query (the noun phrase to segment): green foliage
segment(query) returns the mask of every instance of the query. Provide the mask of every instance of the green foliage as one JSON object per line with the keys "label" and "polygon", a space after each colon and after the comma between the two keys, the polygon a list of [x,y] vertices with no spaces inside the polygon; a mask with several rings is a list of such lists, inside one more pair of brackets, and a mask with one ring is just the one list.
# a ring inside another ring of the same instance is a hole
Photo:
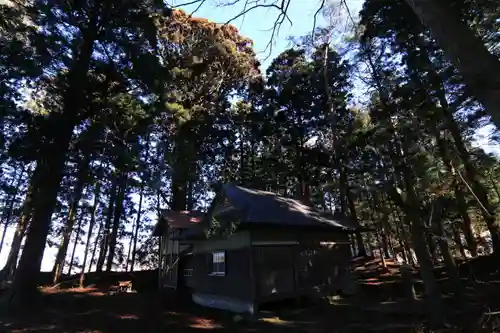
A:
{"label": "green foliage", "polygon": [[[213,194],[213,183],[232,182],[306,200],[323,210],[340,211],[377,231],[363,239],[372,250],[397,239],[412,248],[411,227],[415,220],[427,222],[434,208],[436,222],[445,222],[446,234],[451,238],[456,226],[464,226],[468,215],[476,229],[494,230],[485,213],[496,213],[500,197],[498,190],[498,159],[471,148],[473,131],[486,122],[483,110],[427,30],[404,1],[366,0],[357,34],[350,39],[350,60],[332,45],[323,43],[332,32],[320,27],[316,32],[317,40],[305,38],[273,59],[264,76],[260,71],[251,40],[241,35],[233,25],[219,25],[153,1],[37,1],[22,7],[0,6],[0,128],[0,160],[3,178],[0,189],[4,225],[10,225],[25,216],[33,223],[49,222],[48,244],[60,244],[67,226],[70,209],[75,200],[83,219],[71,230],[78,242],[88,243],[86,265],[92,267],[109,252],[115,267],[128,267],[135,257],[135,267],[156,267],[157,240],[149,236],[158,214],[165,208],[177,210],[207,209]],[[463,17],[496,53],[499,6],[487,1],[460,1]],[[215,220],[206,236],[231,234],[237,230],[237,222],[222,225]],[[24,212],[21,199],[28,191],[28,169],[38,198]],[[355,105],[352,98],[362,80],[365,91],[363,101]],[[30,231],[27,238],[45,237]]]}

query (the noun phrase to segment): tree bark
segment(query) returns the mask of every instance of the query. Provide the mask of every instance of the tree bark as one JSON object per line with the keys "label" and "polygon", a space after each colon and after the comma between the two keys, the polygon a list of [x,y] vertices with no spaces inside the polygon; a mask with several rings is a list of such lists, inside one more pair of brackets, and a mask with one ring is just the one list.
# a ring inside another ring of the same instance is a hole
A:
{"label": "tree bark", "polygon": [[109,244],[109,238],[110,234],[111,224],[113,217],[114,207],[117,195],[118,179],[117,175],[113,178],[113,182],[109,198],[109,203],[108,203],[106,219],[104,224],[104,228],[102,237],[100,245],[100,249],[99,254],[96,265],[96,271],[101,272],[103,268],[105,262],[106,254]]}
{"label": "tree bark", "polygon": [[453,228],[454,240],[457,248],[456,249],[456,256],[458,257],[462,257],[463,259],[467,259],[467,254],[466,256],[465,248],[462,243],[460,229],[458,228],[454,225]]}
{"label": "tree bark", "polygon": [[426,300],[429,306],[429,316],[432,321],[438,323],[442,323],[443,319],[443,306],[440,293],[437,282],[434,275],[432,263],[426,243],[424,229],[425,225],[420,212],[421,203],[415,191],[414,177],[406,160],[407,152],[406,141],[400,142],[395,129],[392,124],[390,117],[393,106],[383,85],[380,74],[376,68],[370,55],[368,55],[367,59],[373,75],[379,93],[382,106],[387,117],[387,122],[389,126],[388,130],[391,134],[395,142],[391,152],[390,157],[397,173],[404,183],[408,200],[403,201],[400,195],[395,190],[393,200],[398,200],[401,208],[404,212],[406,223],[409,224],[412,241],[419,264],[427,296]]}
{"label": "tree bark", "polygon": [[127,183],[127,175],[125,172],[121,172],[119,178],[119,185],[117,198],[115,206],[113,224],[109,239],[109,248],[106,269],[107,272],[111,271],[115,252],[118,231],[121,219],[123,212],[123,203],[126,191]]}
{"label": "tree bark", "polygon": [[[470,188],[473,195],[477,200],[479,208],[485,221],[491,236],[493,248],[495,253],[500,255],[500,222],[496,220],[496,214],[495,207],[490,203],[487,190],[479,180],[478,181],[477,171],[470,158],[470,154],[465,146],[458,127],[456,123],[453,119],[449,119],[448,123],[450,124],[450,131],[455,142],[456,147],[465,169],[465,177],[468,182],[466,186]],[[453,115],[447,114],[448,119]],[[456,172],[460,172],[460,170],[456,170]]]}
{"label": "tree bark", "polygon": [[[82,287],[84,286],[85,274],[85,269],[87,262],[88,257],[88,253],[90,249],[90,243],[95,223],[95,214],[97,207],[99,203],[100,189],[100,184],[98,181],[95,186],[94,197],[94,201],[91,212],[89,227],[87,235],[87,238],[85,246],[84,255],[81,271],[80,273],[79,286]],[[88,265],[91,266],[92,262]]]}
{"label": "tree bark", "polygon": [[415,191],[417,187],[415,183],[413,174],[409,168],[406,158],[408,155],[408,143],[405,137],[398,138],[395,128],[391,128],[394,132],[395,144],[394,151],[391,157],[398,173],[403,181],[407,198],[404,200],[395,190],[393,194],[393,199],[398,201],[405,214],[410,227],[412,241],[418,261],[420,265],[420,270],[424,283],[426,295],[426,300],[429,306],[429,316],[431,320],[437,324],[441,324],[444,319],[444,313],[441,295],[436,279],[434,275],[433,264],[426,239],[425,224],[420,208],[422,204],[421,200]]}
{"label": "tree bark", "polygon": [[0,280],[11,280],[14,276],[17,267],[17,263],[21,248],[21,245],[31,217],[33,202],[34,191],[33,186],[33,181],[31,181],[23,205],[22,213],[19,219],[8,256],[6,263],[4,267],[0,273]]}
{"label": "tree bark", "polygon": [[483,105],[495,125],[500,129],[500,61],[488,51],[484,44],[465,23],[461,21],[458,13],[445,1],[433,0],[404,0],[413,9],[424,25],[429,28],[433,36],[449,58],[464,77],[469,88]]}
{"label": "tree bark", "polygon": [[455,296],[460,300],[463,294],[463,286],[462,286],[457,266],[450,249],[447,237],[445,233],[443,219],[439,218],[437,221],[437,226],[438,244],[440,248],[449,278],[453,288]]}
{"label": "tree bark", "polygon": [[63,231],[61,243],[58,250],[52,271],[53,275],[53,284],[57,284],[62,274],[65,262],[67,252],[74,225],[76,214],[78,209],[78,205],[81,199],[85,185],[87,181],[87,176],[89,168],[89,161],[87,157],[82,159],[77,176],[78,179],[75,188],[73,197],[71,202],[66,225]]}
{"label": "tree bark", "polygon": [[[2,218],[4,222],[4,227],[0,241],[0,254],[2,251],[6,234],[13,211],[13,208],[16,200],[15,200],[18,193],[18,189],[19,189],[23,180],[23,177],[25,170],[26,165],[23,164],[23,166],[19,175],[19,176],[15,182],[15,190],[11,197],[10,196],[10,200],[6,200],[6,205],[8,202],[8,206],[7,211]],[[11,187],[14,183],[14,180],[12,180]]]}
{"label": "tree bark", "polygon": [[[358,220],[354,202],[351,191],[347,189],[347,199],[351,218],[354,220],[356,226],[360,225]],[[357,256],[362,257],[366,256],[366,248],[360,231],[356,231],[355,234],[358,251]]]}
{"label": "tree bark", "polygon": [[463,219],[463,223],[462,228],[467,243],[467,247],[473,257],[477,257],[477,242],[472,229],[472,222],[468,212],[467,206],[465,198],[464,193],[461,189],[457,183],[455,190],[455,196],[460,214]]}
{"label": "tree bark", "polygon": [[77,224],[77,232],[75,236],[74,244],[70,260],[68,270],[68,275],[71,275],[72,270],[74,262],[75,255],[77,246],[78,246],[79,239],[82,228],[82,223],[84,215],[85,215],[83,211],[80,214]]}
{"label": "tree bark", "polygon": [[[99,223],[99,228],[96,235],[93,248],[89,266],[88,271],[89,272],[91,272],[92,264],[94,261],[98,246],[101,233],[102,233],[103,223],[101,223],[103,222]],[[96,272],[97,270],[97,264],[96,266]]]}
{"label": "tree bark", "polygon": [[[457,204],[457,208],[462,219],[463,223],[463,228],[465,237],[470,251],[473,257],[477,257],[477,244],[474,237],[472,230],[472,223],[469,215],[465,198],[464,194],[455,178],[453,181],[455,196],[455,200]],[[435,127],[433,130],[441,157],[446,167],[450,173],[453,177],[457,177],[455,170],[451,162],[451,158],[449,155],[449,147],[448,142],[444,139]]]}
{"label": "tree bark", "polygon": [[137,214],[135,228],[133,236],[133,246],[132,250],[131,259],[130,271],[134,271],[135,261],[136,252],[138,236],[139,226],[140,228],[140,222],[142,210],[143,195],[144,187],[144,180],[141,185],[139,199],[138,211]]}
{"label": "tree bark", "polygon": [[68,86],[63,97],[63,112],[59,117],[58,130],[54,132],[54,138],[41,149],[35,173],[37,176],[34,185],[35,189],[33,217],[28,229],[25,243],[19,264],[11,290],[6,296],[5,300],[7,304],[16,303],[21,305],[32,300],[32,296],[38,292],[37,285],[42,260],[47,238],[51,223],[51,219],[63,173],[64,166],[69,145],[78,117],[78,112],[84,104],[84,96],[87,74],[95,41],[98,33],[97,14],[88,22],[88,28],[82,32],[83,38],[79,52],[75,52],[73,64],[69,68],[67,78]]}
{"label": "tree bark", "polygon": [[173,154],[175,159],[174,164],[174,168],[172,178],[172,184],[171,209],[175,211],[182,211],[187,209],[188,201],[187,197],[188,195],[188,185],[193,171],[193,160],[192,151],[196,148],[193,139],[194,135],[191,131],[189,122],[182,125],[177,135]]}

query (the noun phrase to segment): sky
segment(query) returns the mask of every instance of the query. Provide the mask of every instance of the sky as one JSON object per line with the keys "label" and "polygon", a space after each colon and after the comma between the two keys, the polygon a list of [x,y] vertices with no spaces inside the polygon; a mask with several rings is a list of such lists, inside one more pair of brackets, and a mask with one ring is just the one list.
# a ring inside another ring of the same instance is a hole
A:
{"label": "sky", "polygon": [[[314,26],[313,21],[314,14],[320,6],[321,1],[311,0],[292,0],[288,11],[288,15],[292,23],[284,22],[279,33],[274,39],[271,49],[267,48],[271,38],[271,30],[279,12],[273,8],[257,8],[230,23],[238,28],[241,34],[253,40],[255,50],[264,70],[270,63],[272,59],[291,45],[287,37],[304,36],[311,33]],[[193,16],[203,17],[218,23],[225,23],[239,14],[243,9],[245,0],[206,0]],[[500,154],[499,147],[491,144],[488,139],[493,127],[487,126],[477,132],[475,146],[480,146],[488,152]],[[57,250],[56,248],[46,248],[42,264],[42,271],[51,271]],[[345,14],[337,19],[338,24],[337,33],[334,39],[339,40],[347,35],[348,31],[344,28],[348,19]],[[0,255],[0,268],[5,264],[6,259],[12,238],[13,230],[8,231],[4,248]],[[345,0],[350,11],[355,19],[362,5],[362,0]],[[193,1],[191,0],[170,0],[169,4],[177,6]],[[186,6],[181,6],[186,12],[191,13],[196,9],[197,4]],[[78,245],[76,255],[82,259],[83,245]],[[222,6],[217,3],[237,2],[231,6]],[[326,22],[320,16],[316,25],[321,25]],[[253,0],[248,2],[261,1],[258,3],[270,3],[270,0]],[[339,0],[328,0],[334,5],[338,4]],[[128,248],[128,241],[125,245]]]}

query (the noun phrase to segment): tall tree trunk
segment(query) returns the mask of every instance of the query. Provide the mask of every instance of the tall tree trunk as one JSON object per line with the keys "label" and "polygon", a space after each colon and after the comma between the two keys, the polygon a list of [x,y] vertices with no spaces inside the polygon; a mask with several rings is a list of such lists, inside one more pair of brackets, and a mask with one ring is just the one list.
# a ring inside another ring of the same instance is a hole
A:
{"label": "tall tree trunk", "polygon": [[417,266],[416,265],[413,255],[412,247],[410,246],[409,237],[404,225],[405,223],[404,219],[399,213],[396,213],[396,209],[395,207],[393,208],[395,216],[397,216],[399,224],[400,235],[402,244],[401,244],[404,248],[406,252],[407,259],[407,263],[408,263],[413,266]]}
{"label": "tall tree trunk", "polygon": [[[470,251],[473,257],[477,257],[477,244],[474,236],[472,230],[472,223],[469,215],[467,206],[464,194],[455,178],[453,181],[455,195],[455,199],[457,204],[457,208],[462,219],[463,223],[463,228],[465,237]],[[451,161],[451,157],[449,155],[449,147],[448,143],[441,135],[437,128],[433,130],[441,157],[446,167],[452,176],[457,177],[456,172]]]}
{"label": "tall tree trunk", "polygon": [[445,232],[443,219],[439,218],[437,221],[437,226],[438,244],[440,248],[449,278],[451,283],[453,287],[455,296],[460,299],[463,294],[463,287],[461,283],[459,274],[457,266],[449,246],[448,239]]}
{"label": "tall tree trunk", "polygon": [[118,184],[119,179],[118,176],[113,177],[113,182],[110,193],[107,211],[106,219],[104,224],[104,228],[100,245],[100,249],[99,254],[96,265],[96,271],[101,272],[103,268],[105,261],[106,256],[109,245],[109,240],[112,220],[113,218],[115,202],[116,201]]}
{"label": "tall tree trunk", "polygon": [[459,257],[461,256],[463,259],[467,259],[467,254],[466,256],[465,248],[462,243],[460,230],[455,224],[453,227],[453,231],[454,239],[456,246],[456,256]]}
{"label": "tall tree trunk", "polygon": [[396,169],[403,181],[406,189],[407,198],[404,202],[395,188],[393,199],[400,201],[400,206],[404,212],[406,223],[409,224],[412,241],[419,264],[427,296],[426,300],[429,306],[429,316],[431,320],[437,323],[442,323],[443,319],[443,310],[441,296],[436,279],[434,275],[432,263],[426,243],[424,230],[425,225],[420,214],[421,203],[415,191],[414,177],[406,160],[407,152],[406,142],[404,140],[400,142],[389,116],[395,112],[391,112],[393,107],[388,97],[387,91],[383,85],[379,72],[373,62],[372,56],[368,54],[367,60],[377,87],[382,105],[387,116],[386,120],[389,126],[392,137],[399,145],[394,147],[390,157]]}
{"label": "tall tree trunk", "polygon": [[[477,171],[472,162],[468,151],[464,143],[459,129],[451,114],[447,113],[448,122],[450,131],[453,138],[459,155],[464,165],[465,170],[466,186],[470,188],[473,195],[477,200],[478,204],[491,236],[493,248],[495,253],[500,255],[500,222],[496,220],[496,214],[495,207],[490,203],[487,190],[479,180],[478,181]],[[457,174],[461,170],[456,170]],[[459,176],[463,181],[464,180],[459,174]]]}
{"label": "tall tree trunk", "polygon": [[119,181],[119,186],[118,193],[115,206],[113,223],[111,232],[109,238],[109,248],[106,269],[107,272],[111,271],[112,266],[115,253],[117,238],[118,231],[120,224],[121,219],[123,212],[123,203],[126,191],[127,183],[127,174],[124,172],[120,172]]}
{"label": "tall tree trunk", "polygon": [[[84,256],[81,271],[80,273],[79,286],[82,287],[84,286],[85,274],[85,269],[87,262],[89,252],[90,248],[90,243],[95,223],[95,214],[99,203],[100,189],[100,182],[96,182],[95,186],[94,197],[94,202],[92,207],[91,212],[89,227],[87,234],[87,239],[85,245]],[[89,266],[91,268],[92,261]]]}
{"label": "tall tree trunk", "polygon": [[[357,216],[354,203],[354,199],[352,198],[352,194],[349,188],[346,171],[344,167],[340,166],[339,168],[339,192],[341,204],[341,211],[344,216],[350,216],[356,226],[360,226]],[[356,247],[358,251],[356,255],[361,257],[366,255],[366,250],[360,230],[355,232]]]}
{"label": "tall tree trunk", "polygon": [[386,226],[384,226],[384,223],[381,223],[380,232],[381,239],[384,258],[389,259],[390,257],[388,242],[388,236]]}
{"label": "tall tree trunk", "polygon": [[424,283],[426,295],[426,301],[428,302],[430,319],[436,323],[442,323],[444,319],[443,306],[441,295],[436,279],[434,275],[433,264],[426,239],[425,224],[423,217],[420,210],[422,203],[415,190],[417,187],[412,173],[406,160],[406,156],[408,156],[408,144],[405,137],[398,138],[396,128],[391,128],[394,132],[395,144],[392,156],[393,162],[404,183],[407,198],[404,201],[396,190],[392,191],[393,200],[397,200],[404,212],[410,227],[412,240],[417,258],[420,265],[420,270]]}
{"label": "tall tree trunk", "polygon": [[85,156],[80,163],[79,170],[77,174],[77,181],[71,202],[67,220],[62,235],[62,239],[57,253],[52,272],[53,276],[53,283],[57,284],[62,274],[69,243],[73,230],[74,224],[79,202],[80,202],[87,179],[89,167],[89,159]]}
{"label": "tall tree trunk", "polygon": [[78,118],[78,114],[84,104],[84,92],[86,91],[87,75],[94,44],[98,34],[97,13],[91,18],[86,29],[82,31],[83,39],[79,51],[74,54],[73,63],[69,68],[67,78],[68,86],[63,97],[63,113],[59,116],[58,129],[54,133],[53,140],[44,144],[37,162],[35,184],[35,196],[32,220],[28,228],[26,239],[20,261],[11,290],[4,299],[8,304],[17,299],[19,305],[32,300],[32,296],[38,292],[37,285],[42,259],[51,222],[51,218],[56,202],[57,195],[62,177],[66,156],[71,138]]}
{"label": "tall tree trunk", "polygon": [[33,198],[34,194],[33,181],[31,181],[24,200],[22,212],[18,222],[6,263],[4,267],[0,273],[0,280],[6,279],[7,280],[11,280],[14,276],[17,267],[17,263],[21,248],[22,241],[30,221],[33,205]]}
{"label": "tall tree trunk", "polygon": [[[94,261],[97,250],[99,243],[100,238],[102,238],[101,233],[102,235],[103,223],[101,223],[103,222],[99,223],[99,228],[96,234],[96,235],[92,252],[92,255],[90,261],[88,272],[91,272],[92,264]],[[97,270],[97,263],[96,265],[96,272]]]}
{"label": "tall tree trunk", "polygon": [[[351,218],[354,220],[356,225],[359,226],[359,220],[358,220],[356,211],[354,201],[352,197],[352,192],[349,190],[347,190],[347,199]],[[356,231],[355,234],[358,251],[357,256],[362,257],[366,256],[366,248],[360,231]]]}
{"label": "tall tree trunk", "polygon": [[2,251],[6,234],[13,211],[13,208],[16,200],[15,200],[18,193],[18,189],[19,189],[23,180],[23,176],[25,172],[26,165],[24,163],[23,166],[16,181],[13,179],[10,185],[11,187],[15,183],[14,188],[16,188],[8,200],[6,200],[6,204],[8,203],[7,211],[3,214],[2,218],[4,223],[4,227],[0,241],[0,254]]}
{"label": "tall tree trunk", "polygon": [[138,232],[140,227],[141,216],[142,212],[143,192],[145,183],[144,184],[144,180],[141,185],[139,197],[139,202],[137,215],[136,220],[135,228],[133,236],[133,247],[131,257],[131,262],[130,271],[134,271],[136,252],[138,236]]}
{"label": "tall tree trunk", "polygon": [[72,270],[74,262],[75,255],[77,246],[78,246],[80,235],[82,229],[82,225],[84,214],[83,210],[80,214],[77,224],[77,232],[75,236],[74,244],[69,264],[68,271],[68,275],[71,275]]}
{"label": "tall tree trunk", "polygon": [[430,232],[426,232],[425,234],[427,243],[428,245],[429,252],[432,260],[433,265],[437,265],[439,262],[436,246],[434,239],[434,235]]}
{"label": "tall tree trunk", "polygon": [[472,222],[468,212],[467,206],[464,193],[460,187],[456,183],[455,192],[455,196],[460,214],[463,219],[462,229],[467,243],[467,247],[473,257],[477,257],[477,242],[473,232],[472,226]]}
{"label": "tall tree trunk", "polygon": [[500,129],[500,62],[497,57],[490,53],[483,43],[465,23],[461,21],[459,15],[451,6],[449,2],[436,0],[404,0],[411,7],[423,23],[430,29],[433,36],[444,50],[445,53],[464,77],[469,87],[476,97],[483,105],[496,126]]}
{"label": "tall tree trunk", "polygon": [[195,145],[193,141],[194,134],[191,132],[190,123],[188,122],[181,126],[176,138],[176,145],[174,148],[173,154],[175,159],[174,164],[174,168],[172,176],[172,184],[171,209],[175,211],[182,211],[187,209],[188,201],[187,197],[188,195],[188,188],[189,182],[194,171],[192,152],[195,150]]}

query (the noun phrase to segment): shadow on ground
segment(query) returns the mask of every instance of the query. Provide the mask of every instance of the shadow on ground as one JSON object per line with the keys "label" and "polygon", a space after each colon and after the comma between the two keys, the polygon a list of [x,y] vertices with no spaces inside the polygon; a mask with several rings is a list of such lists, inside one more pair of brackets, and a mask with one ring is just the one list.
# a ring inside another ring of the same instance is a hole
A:
{"label": "shadow on ground", "polygon": [[43,297],[43,308],[36,311],[31,311],[27,313],[13,313],[0,315],[0,325],[2,332],[90,332],[94,333],[123,332],[197,332],[201,331],[228,332],[275,332],[295,330],[305,332],[309,323],[298,323],[269,318],[261,320],[242,318],[235,322],[233,314],[221,311],[199,307],[191,302],[185,296],[174,293],[165,294],[151,293],[119,293],[110,295],[107,291],[94,288],[76,289],[65,290],[45,289]]}
{"label": "shadow on ground", "polygon": [[[193,304],[188,296],[177,292],[161,293],[156,291],[155,271],[127,275],[116,273],[110,274],[90,275],[86,281],[93,284],[86,288],[73,288],[77,279],[68,276],[59,288],[43,288],[42,305],[38,310],[26,310],[20,313],[0,313],[0,332],[85,332],[89,333],[134,332],[270,332],[304,332],[308,333],[359,332],[493,332],[500,324],[500,319],[484,318],[484,312],[494,312],[500,308],[500,285],[496,260],[486,258],[468,265],[464,269],[467,273],[474,264],[475,279],[471,282],[464,273],[465,294],[461,307],[457,308],[455,299],[447,293],[447,278],[436,271],[446,306],[448,321],[454,326],[439,330],[426,330],[426,313],[428,307],[424,304],[421,283],[417,283],[417,293],[421,299],[414,302],[402,299],[401,281],[395,266],[390,263],[383,269],[374,259],[357,265],[361,288],[357,297],[332,299],[328,302],[298,305],[294,302],[272,304],[262,309],[258,318],[242,318],[228,312],[205,308]],[[137,293],[110,292],[119,280],[132,280]],[[486,331],[477,329],[486,326]]]}

